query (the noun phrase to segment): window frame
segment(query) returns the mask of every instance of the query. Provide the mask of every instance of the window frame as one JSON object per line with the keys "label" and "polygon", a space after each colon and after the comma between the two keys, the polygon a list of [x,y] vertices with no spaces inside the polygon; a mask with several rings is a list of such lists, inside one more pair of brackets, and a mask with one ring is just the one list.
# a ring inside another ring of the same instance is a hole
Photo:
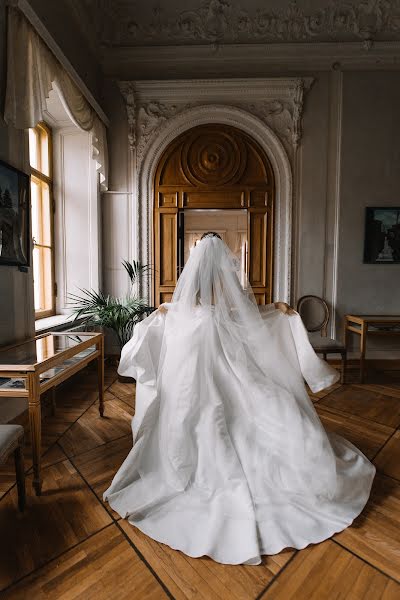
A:
{"label": "window frame", "polygon": [[[32,189],[32,182],[39,184],[41,189],[44,183],[48,186],[49,200],[49,219],[50,231],[48,231],[49,237],[49,244],[38,243],[32,242],[33,249],[36,247],[49,248],[51,255],[50,291],[46,289],[48,284],[43,276],[45,269],[43,259],[41,259],[40,270],[42,275],[41,280],[41,284],[42,288],[40,292],[41,298],[48,296],[51,300],[50,306],[43,309],[35,310],[35,320],[45,318],[56,314],[56,294],[55,271],[55,250],[54,227],[54,220],[55,206],[53,188],[53,150],[52,129],[44,122],[39,122],[36,126],[30,129],[35,130],[39,137],[37,142],[38,169],[30,165],[31,183],[31,191]],[[42,139],[45,134],[47,138],[47,147],[48,175],[41,171],[42,151]],[[41,219],[41,229],[43,226],[43,211],[41,206]],[[35,278],[34,261],[32,264],[33,274],[33,278]],[[31,192],[31,203],[32,201],[32,190]]]}

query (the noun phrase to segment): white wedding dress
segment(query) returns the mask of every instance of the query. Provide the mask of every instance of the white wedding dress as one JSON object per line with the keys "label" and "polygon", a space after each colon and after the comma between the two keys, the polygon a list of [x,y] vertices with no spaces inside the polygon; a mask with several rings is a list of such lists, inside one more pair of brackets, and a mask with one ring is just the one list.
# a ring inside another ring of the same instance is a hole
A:
{"label": "white wedding dress", "polygon": [[193,250],[165,314],[157,310],[136,327],[133,336],[123,349],[118,373],[136,378],[136,411],[132,423],[134,445],[104,495],[113,509],[150,537],[194,557],[206,555],[223,564],[258,564],[263,554],[276,554],[286,547],[300,548],[326,539],[347,527],[362,510],[369,496],[375,469],[361,451],[339,435],[325,432],[305,389],[304,378],[314,392],[337,382],[338,373],[314,354],[299,314],[287,315],[271,307],[260,313],[249,288],[244,292],[239,283],[234,257],[222,241],[215,237],[206,237]]}

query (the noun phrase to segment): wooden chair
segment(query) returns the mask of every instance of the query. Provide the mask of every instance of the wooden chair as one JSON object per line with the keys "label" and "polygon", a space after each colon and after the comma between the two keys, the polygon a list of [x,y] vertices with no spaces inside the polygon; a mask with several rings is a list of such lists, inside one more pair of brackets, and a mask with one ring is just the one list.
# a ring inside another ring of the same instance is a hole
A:
{"label": "wooden chair", "polygon": [[[310,341],[315,352],[322,355],[325,361],[329,354],[341,354],[341,383],[345,383],[345,373],[347,357],[346,347],[338,341],[327,337],[327,328],[330,318],[330,312],[327,303],[320,297],[313,295],[305,295],[298,300],[296,309],[302,319],[309,334]],[[309,315],[312,310],[313,315],[319,311],[320,315],[312,323]]]}
{"label": "wooden chair", "polygon": [[8,458],[12,451],[14,456],[18,494],[18,503],[20,511],[23,511],[25,507],[25,477],[23,451],[24,435],[24,429],[21,425],[9,424],[0,424],[0,464],[3,464]]}

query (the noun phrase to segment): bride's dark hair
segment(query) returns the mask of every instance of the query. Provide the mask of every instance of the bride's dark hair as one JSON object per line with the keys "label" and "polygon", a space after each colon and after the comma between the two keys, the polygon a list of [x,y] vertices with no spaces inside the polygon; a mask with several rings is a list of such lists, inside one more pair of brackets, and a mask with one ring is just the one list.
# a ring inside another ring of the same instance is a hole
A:
{"label": "bride's dark hair", "polygon": [[201,236],[201,240],[202,240],[207,237],[216,237],[222,240],[221,236],[218,233],[211,231],[207,232],[206,232]]}

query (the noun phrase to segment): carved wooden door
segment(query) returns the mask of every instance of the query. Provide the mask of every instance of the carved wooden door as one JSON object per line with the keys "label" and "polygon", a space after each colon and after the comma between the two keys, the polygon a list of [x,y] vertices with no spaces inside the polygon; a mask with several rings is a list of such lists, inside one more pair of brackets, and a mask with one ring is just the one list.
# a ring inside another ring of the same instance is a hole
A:
{"label": "carved wooden door", "polygon": [[268,159],[258,144],[242,131],[229,126],[213,124],[196,127],[184,133],[173,141],[162,156],[156,172],[155,183],[153,244],[154,256],[154,306],[171,299],[179,273],[179,225],[184,209],[212,209],[247,210],[247,229],[248,249],[247,274],[258,303],[265,304],[272,301],[273,262],[273,230],[274,184],[273,172]]}

